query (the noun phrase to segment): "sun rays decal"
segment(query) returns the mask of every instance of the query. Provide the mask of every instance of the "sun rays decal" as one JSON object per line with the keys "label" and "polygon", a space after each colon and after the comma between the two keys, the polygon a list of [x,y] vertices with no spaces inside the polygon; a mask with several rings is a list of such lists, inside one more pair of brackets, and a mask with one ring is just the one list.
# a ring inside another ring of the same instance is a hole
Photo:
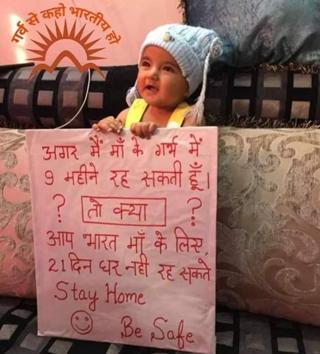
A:
{"label": "sun rays decal", "polygon": [[[37,47],[37,49],[31,49],[27,48],[28,51],[38,55],[27,59],[31,61],[39,61],[41,62],[34,67],[32,71],[32,75],[41,70],[45,70],[51,72],[57,67],[63,58],[68,58],[82,72],[91,68],[101,73],[100,69],[95,63],[90,61],[103,59],[105,57],[95,56],[95,54],[103,50],[105,47],[96,48],[95,45],[102,39],[100,38],[92,40],[93,30],[88,33],[85,32],[86,25],[83,25],[77,32],[76,27],[76,22],[75,20],[69,32],[66,20],[64,23],[62,31],[55,20],[55,31],[53,31],[46,25],[47,34],[36,31],[41,38],[41,42],[33,39],[31,40]],[[60,52],[54,59],[52,63],[47,64],[47,60],[46,55],[51,46],[58,42],[65,40],[72,40],[82,47],[86,55],[86,62],[83,66],[71,51],[67,49]]]}
{"label": "sun rays decal", "polygon": [[[12,37],[11,41],[17,43],[21,41],[27,33],[31,36],[30,41],[26,50],[30,55],[26,60],[36,62],[30,76],[41,70],[45,70],[51,73],[65,58],[82,72],[92,68],[102,74],[96,62],[102,59],[107,59],[103,51],[107,49],[106,44],[112,45],[120,42],[121,36],[114,31],[109,23],[101,12],[95,12],[79,7],[72,7],[67,8],[63,3],[59,3],[59,6],[43,10],[39,13],[33,12],[29,12],[29,17],[24,21],[20,19],[17,23],[17,28]],[[44,22],[40,29],[33,28],[42,22]]]}

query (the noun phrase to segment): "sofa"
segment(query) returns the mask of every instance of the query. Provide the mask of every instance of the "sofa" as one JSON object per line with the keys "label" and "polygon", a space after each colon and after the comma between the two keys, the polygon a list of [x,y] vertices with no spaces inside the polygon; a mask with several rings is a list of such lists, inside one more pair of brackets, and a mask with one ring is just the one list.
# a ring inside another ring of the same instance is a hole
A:
{"label": "sofa", "polygon": [[[319,193],[320,189],[319,164],[320,137],[317,120],[320,112],[320,71],[311,66],[287,65],[261,65],[249,68],[213,67],[209,75],[205,113],[208,125],[219,125],[218,213],[217,218],[217,301],[216,330],[218,354],[285,353],[320,354],[319,237]],[[73,67],[56,68],[52,73],[42,71],[30,79],[31,65],[1,67],[0,77],[0,218],[0,352],[13,354],[36,353],[170,353],[174,351],[57,338],[39,337],[36,333],[36,302],[30,193],[27,157],[25,146],[25,129],[32,128],[54,129],[73,119],[65,128],[88,128],[101,117],[115,114],[125,107],[125,93],[135,80],[137,66],[109,67],[102,68],[103,77],[94,73],[81,73]]]}

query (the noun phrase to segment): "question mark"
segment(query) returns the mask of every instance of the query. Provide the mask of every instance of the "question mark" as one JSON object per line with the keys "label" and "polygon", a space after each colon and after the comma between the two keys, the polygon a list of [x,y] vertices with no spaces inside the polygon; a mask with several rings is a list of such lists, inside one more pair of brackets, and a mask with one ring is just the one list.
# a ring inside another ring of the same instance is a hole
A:
{"label": "question mark", "polygon": [[65,204],[65,197],[61,194],[56,194],[53,196],[53,200],[55,200],[57,198],[61,200],[61,202],[57,205],[58,217],[58,222],[61,223],[61,219],[60,210]]}
{"label": "question mark", "polygon": [[194,200],[196,201],[196,205],[192,207],[192,214],[191,221],[192,219],[191,225],[194,226],[195,226],[195,218],[194,213],[195,215],[195,210],[199,209],[200,207],[201,209],[202,203],[200,199],[196,197],[192,197],[187,200],[187,204],[189,204],[190,201]]}

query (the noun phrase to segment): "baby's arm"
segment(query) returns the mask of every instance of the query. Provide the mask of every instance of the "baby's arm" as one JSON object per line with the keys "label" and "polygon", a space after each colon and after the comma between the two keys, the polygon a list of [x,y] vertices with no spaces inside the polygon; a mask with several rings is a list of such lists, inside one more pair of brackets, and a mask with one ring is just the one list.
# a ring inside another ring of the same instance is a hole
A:
{"label": "baby's arm", "polygon": [[158,126],[153,122],[140,122],[136,123],[133,123],[130,128],[130,129],[132,133],[133,134],[142,138],[150,139],[151,137],[155,132]]}
{"label": "baby's arm", "polygon": [[126,109],[119,113],[119,114],[115,119],[113,116],[109,116],[102,119],[97,123],[93,124],[92,128],[96,130],[96,131],[109,132],[113,132],[120,133],[125,124],[126,118],[129,108]]}
{"label": "baby's arm", "polygon": [[[108,132],[114,132],[119,134],[125,125],[127,115],[129,108],[128,108],[119,113],[119,114],[116,118],[109,116],[102,119],[97,123],[93,124],[92,128],[97,131],[101,131],[105,133]],[[135,135],[140,137],[149,139],[155,131],[157,127],[156,123],[150,122],[140,122],[138,123],[133,123],[130,128],[131,132]]]}

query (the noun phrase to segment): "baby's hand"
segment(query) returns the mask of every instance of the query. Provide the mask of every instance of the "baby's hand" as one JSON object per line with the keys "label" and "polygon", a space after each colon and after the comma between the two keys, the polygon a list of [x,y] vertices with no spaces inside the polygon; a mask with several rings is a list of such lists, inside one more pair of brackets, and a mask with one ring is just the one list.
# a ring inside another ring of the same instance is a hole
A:
{"label": "baby's hand", "polygon": [[112,116],[108,116],[108,117],[102,119],[97,123],[93,124],[92,128],[97,131],[108,132],[114,132],[119,134],[123,128],[122,123],[119,119],[116,119]]}
{"label": "baby's hand", "polygon": [[133,134],[142,138],[151,139],[149,138],[153,135],[157,128],[157,126],[155,123],[151,122],[143,122],[139,123],[133,123],[130,128],[130,129],[132,133]]}

